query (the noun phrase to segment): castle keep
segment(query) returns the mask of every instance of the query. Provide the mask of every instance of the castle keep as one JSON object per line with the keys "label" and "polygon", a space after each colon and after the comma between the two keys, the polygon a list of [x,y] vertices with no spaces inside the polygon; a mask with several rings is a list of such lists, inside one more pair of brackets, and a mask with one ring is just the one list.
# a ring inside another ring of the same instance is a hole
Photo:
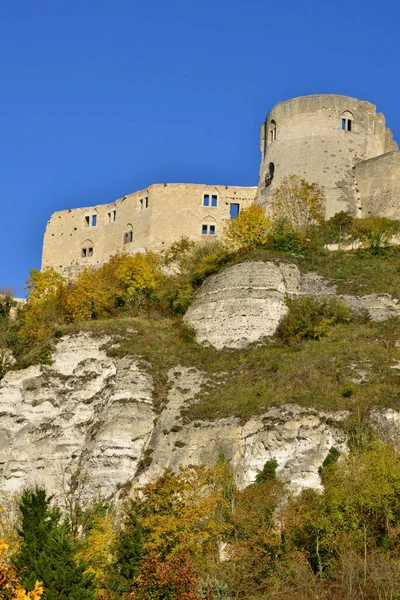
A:
{"label": "castle keep", "polygon": [[390,130],[385,125],[385,119],[372,104],[349,97],[336,95],[314,95],[295,98],[278,104],[271,110],[261,128],[261,146],[262,160],[256,201],[267,209],[271,197],[285,176],[293,174],[303,177],[309,182],[315,182],[325,189],[326,200],[326,217],[330,219],[336,212],[345,211],[356,217],[378,215],[395,218],[400,216],[400,153]]}
{"label": "castle keep", "polygon": [[105,205],[60,211],[53,214],[47,224],[43,245],[42,268],[50,266],[65,274],[73,274],[86,266],[102,264],[118,251],[135,252],[151,249],[159,252],[184,235],[196,241],[221,236],[225,220],[236,217],[240,210],[256,202],[268,209],[271,197],[284,177],[291,174],[299,175],[310,182],[316,182],[325,190],[327,219],[340,211],[346,211],[356,217],[375,215],[400,218],[400,153],[382,114],[377,113],[375,105],[349,97],[336,95],[314,95],[295,98],[278,104],[271,110],[261,128],[261,150],[262,156],[258,188],[193,184],[155,184]]}

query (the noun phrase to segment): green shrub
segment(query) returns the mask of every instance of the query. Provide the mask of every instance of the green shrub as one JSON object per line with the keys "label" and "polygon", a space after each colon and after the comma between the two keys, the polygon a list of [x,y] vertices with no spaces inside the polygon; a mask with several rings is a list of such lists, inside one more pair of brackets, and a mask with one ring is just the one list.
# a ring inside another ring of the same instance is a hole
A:
{"label": "green shrub", "polygon": [[336,243],[340,244],[343,242],[347,242],[351,241],[354,235],[355,219],[347,212],[341,211],[332,216],[326,223],[326,239],[328,243]]}
{"label": "green shrub", "polygon": [[373,252],[377,252],[384,247],[390,245],[393,237],[400,232],[400,221],[393,220],[383,217],[373,216],[373,217],[355,220],[355,236],[362,242],[363,246]]}
{"label": "green shrub", "polygon": [[335,297],[331,297],[315,298],[311,296],[305,296],[298,299],[287,299],[286,301],[289,311],[287,315],[280,324],[277,332],[278,336],[285,340],[318,339],[328,334],[331,327],[340,323],[350,323],[354,317],[352,311],[343,300]]}
{"label": "green shrub", "polygon": [[328,454],[321,465],[318,470],[319,475],[322,477],[326,469],[337,462],[340,456],[340,452],[336,447],[332,446],[329,450]]}
{"label": "green shrub", "polygon": [[270,481],[276,480],[277,476],[276,474],[276,470],[278,466],[276,459],[271,459],[265,463],[263,468],[261,472],[256,475],[256,484],[261,484]]}
{"label": "green shrub", "polygon": [[286,220],[281,220],[274,222],[270,243],[272,249],[276,251],[298,253],[304,251],[305,247],[304,241],[302,235],[294,230]]}
{"label": "green shrub", "polygon": [[191,280],[194,285],[199,285],[209,276],[220,271],[231,259],[231,254],[225,249],[221,249],[203,257],[192,273]]}

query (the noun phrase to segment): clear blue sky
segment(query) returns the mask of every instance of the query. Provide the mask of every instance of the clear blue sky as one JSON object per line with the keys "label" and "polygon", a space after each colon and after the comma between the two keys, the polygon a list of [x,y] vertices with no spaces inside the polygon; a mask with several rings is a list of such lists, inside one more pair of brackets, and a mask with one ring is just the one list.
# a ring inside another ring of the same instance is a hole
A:
{"label": "clear blue sky", "polygon": [[40,268],[42,238],[49,215],[56,210],[108,202],[150,184],[160,182],[197,182],[239,185],[256,185],[260,158],[258,136],[261,122],[274,103],[294,96],[317,93],[338,93],[371,101],[384,113],[396,139],[400,141],[400,3],[386,0],[287,0],[283,3],[266,0],[112,0],[20,0],[16,2],[3,1],[0,16],[1,91],[0,96],[1,150],[0,285],[14,286],[19,295],[31,268]]}

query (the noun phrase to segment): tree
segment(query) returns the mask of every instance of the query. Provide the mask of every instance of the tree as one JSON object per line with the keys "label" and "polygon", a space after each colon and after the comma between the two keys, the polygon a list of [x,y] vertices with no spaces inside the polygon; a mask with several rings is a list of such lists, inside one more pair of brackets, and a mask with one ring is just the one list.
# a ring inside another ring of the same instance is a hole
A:
{"label": "tree", "polygon": [[134,582],[132,592],[130,596],[130,600],[213,600],[214,596],[211,591],[205,598],[201,591],[202,580],[196,573],[194,565],[190,555],[180,552],[173,558],[162,562],[156,553],[152,553],[140,564],[140,574]]}
{"label": "tree", "polygon": [[131,255],[123,254],[112,257],[105,269],[111,269],[115,274],[116,279],[123,292],[125,302],[137,310],[141,310],[146,300],[149,300],[155,294],[162,277],[161,264],[160,258],[153,252],[148,252]]}
{"label": "tree", "polygon": [[140,518],[143,509],[140,501],[131,501],[125,508],[125,512],[122,525],[115,538],[113,549],[114,560],[109,570],[107,580],[107,588],[120,594],[130,590],[134,579],[138,574],[138,565],[142,559],[143,555],[143,529],[141,525]]}
{"label": "tree", "polygon": [[36,580],[43,581],[44,591],[43,600],[95,600],[92,585],[92,576],[84,573],[86,565],[75,558],[77,548],[69,535],[66,523],[60,523],[60,512],[58,507],[50,507],[51,499],[41,487],[34,490],[24,490],[20,500],[21,526],[18,532],[21,540],[20,549],[15,558],[15,566],[24,586],[29,589],[35,585]]}
{"label": "tree", "polygon": [[354,234],[355,223],[356,221],[348,212],[340,211],[331,217],[326,223],[326,232],[328,241],[340,244],[347,241],[351,240]]}
{"label": "tree", "polygon": [[115,279],[115,275],[111,278],[105,277],[104,268],[87,268],[80,272],[75,280],[71,280],[64,286],[60,300],[69,321],[84,320],[88,320],[98,318],[110,317],[116,310],[116,298],[118,290]]}
{"label": "tree", "polygon": [[309,234],[312,229],[323,224],[324,220],[325,206],[325,196],[322,188],[316,183],[309,183],[303,178],[296,175],[289,175],[283,179],[281,183],[271,198],[270,206],[270,210],[272,217],[275,222],[284,221],[290,224],[294,231],[306,236]]}
{"label": "tree", "polygon": [[94,575],[93,582],[96,588],[96,595],[101,597],[104,594],[107,587],[107,575],[113,560],[112,550],[115,543],[115,533],[113,527],[113,522],[112,515],[108,513],[105,515],[95,515],[90,529],[83,541],[82,546],[77,555],[87,565],[86,572]]}
{"label": "tree", "polygon": [[258,205],[251,205],[249,208],[243,209],[235,219],[228,221],[224,231],[226,243],[230,247],[237,249],[251,250],[260,247],[264,247],[268,244],[270,231],[272,224],[271,220],[266,216],[263,208]]}
{"label": "tree", "polygon": [[16,303],[13,298],[13,294],[12,290],[4,289],[0,289],[0,379],[13,364],[14,360],[12,349],[16,340],[16,323],[11,317],[11,311],[15,306]]}
{"label": "tree", "polygon": [[374,216],[361,219],[357,219],[354,226],[356,238],[360,239],[364,247],[376,252],[381,248],[387,246],[391,243],[393,237],[400,232],[400,221],[393,220],[383,217]]}
{"label": "tree", "polygon": [[28,293],[28,298],[26,304],[21,310],[21,326],[18,332],[18,337],[21,344],[29,346],[33,344],[43,342],[54,334],[55,331],[64,320],[64,316],[61,309],[59,301],[60,290],[65,282],[64,278],[52,268],[47,268],[40,272],[35,269],[31,270],[31,275],[25,286]]}
{"label": "tree", "polygon": [[215,558],[217,554],[217,542],[228,529],[227,525],[222,521],[221,516],[225,500],[220,490],[214,487],[215,475],[215,469],[203,467],[190,466],[181,468],[176,475],[171,470],[167,470],[156,482],[145,485],[141,490],[143,506],[143,514],[140,520],[146,538],[144,542],[144,550],[148,552],[154,552],[163,559],[168,559],[182,551],[189,551],[194,559],[201,563],[206,556]]}
{"label": "tree", "polygon": [[6,553],[8,549],[8,543],[4,540],[0,538],[0,600],[38,600],[42,597],[43,589],[41,584],[36,581],[33,590],[28,594],[22,586],[19,578],[17,575],[15,567],[10,564],[6,557]]}

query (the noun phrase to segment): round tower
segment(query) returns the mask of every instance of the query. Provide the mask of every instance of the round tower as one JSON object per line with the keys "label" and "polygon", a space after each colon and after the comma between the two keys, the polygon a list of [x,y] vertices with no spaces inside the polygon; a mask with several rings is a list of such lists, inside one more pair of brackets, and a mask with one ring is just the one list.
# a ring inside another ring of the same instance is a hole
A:
{"label": "round tower", "polygon": [[268,210],[270,198],[285,176],[293,174],[303,177],[310,183],[315,182],[323,187],[326,197],[326,217],[328,218],[340,211],[348,211],[354,216],[360,216],[361,209],[354,174],[354,166],[360,161],[375,157],[397,149],[397,145],[393,142],[390,130],[386,128],[384,115],[376,112],[376,107],[370,103],[345,96],[327,94],[298,97],[278,104],[271,110],[261,128],[261,147],[262,157],[256,201]]}

